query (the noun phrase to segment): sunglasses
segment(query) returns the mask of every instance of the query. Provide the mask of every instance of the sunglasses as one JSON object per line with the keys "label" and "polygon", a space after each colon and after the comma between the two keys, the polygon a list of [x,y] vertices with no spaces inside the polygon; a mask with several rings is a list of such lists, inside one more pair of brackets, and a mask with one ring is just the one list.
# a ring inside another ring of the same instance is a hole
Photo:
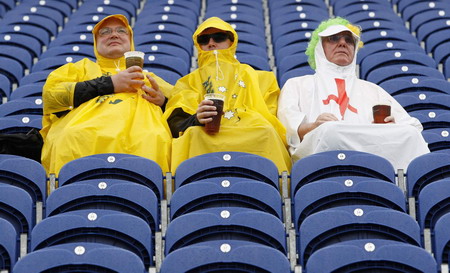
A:
{"label": "sunglasses", "polygon": [[350,36],[351,35],[340,34],[336,34],[331,36],[326,37],[330,43],[337,44],[342,39],[340,38],[344,38],[345,42],[349,45],[355,45],[356,41],[355,41],[354,37]]}
{"label": "sunglasses", "polygon": [[220,43],[225,41],[228,39],[232,40],[227,32],[217,32],[216,33],[208,34],[204,34],[197,37],[197,43],[201,45],[207,45],[209,42],[211,38],[215,41],[213,42]]}

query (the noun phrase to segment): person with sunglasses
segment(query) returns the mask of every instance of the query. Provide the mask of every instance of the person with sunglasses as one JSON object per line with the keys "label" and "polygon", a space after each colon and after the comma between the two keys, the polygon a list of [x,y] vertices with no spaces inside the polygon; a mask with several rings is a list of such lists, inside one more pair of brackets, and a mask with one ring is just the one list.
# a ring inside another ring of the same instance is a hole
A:
{"label": "person with sunglasses", "polygon": [[[287,140],[290,152],[294,161],[315,153],[331,150],[354,150],[372,153],[384,157],[390,161],[396,169],[405,169],[412,159],[429,151],[428,147],[421,134],[422,124],[415,118],[411,117],[399,103],[387,92],[376,84],[357,78],[356,73],[356,63],[357,53],[362,44],[360,37],[361,29],[343,18],[337,17],[322,22],[312,34],[311,39],[305,52],[309,57],[308,61],[311,67],[315,70],[315,74],[296,77],[287,80],[281,91],[278,108],[278,117],[287,129]],[[374,105],[386,102],[391,105],[391,114],[384,119],[384,124],[374,124],[372,109]]]}
{"label": "person with sunglasses", "polygon": [[[280,171],[290,170],[291,162],[285,141],[285,129],[276,116],[277,103],[280,90],[273,72],[255,70],[249,65],[240,63],[235,57],[238,41],[238,35],[231,25],[217,17],[211,17],[199,25],[193,36],[194,44],[198,52],[198,69],[185,76],[177,81],[167,104],[164,116],[167,120],[173,136],[171,168],[174,173],[181,162],[191,157],[211,152],[230,151],[253,153],[267,158],[273,161]],[[212,101],[204,99],[205,93],[219,93],[225,95],[223,115],[214,107]],[[204,127],[216,115],[221,115],[221,123],[219,132],[215,134],[209,134]]]}
{"label": "person with sunglasses", "polygon": [[95,61],[86,58],[74,63],[68,63],[51,72],[43,88],[43,126],[41,133],[44,139],[42,154],[42,163],[48,173],[58,174],[62,166],[71,160],[90,155],[104,153],[125,153],[145,157],[157,162],[165,173],[169,171],[171,142],[171,135],[167,123],[162,117],[166,99],[173,86],[152,73],[144,72],[140,66],[126,67],[124,53],[134,50],[133,31],[125,16],[118,14],[106,17],[93,27]]}

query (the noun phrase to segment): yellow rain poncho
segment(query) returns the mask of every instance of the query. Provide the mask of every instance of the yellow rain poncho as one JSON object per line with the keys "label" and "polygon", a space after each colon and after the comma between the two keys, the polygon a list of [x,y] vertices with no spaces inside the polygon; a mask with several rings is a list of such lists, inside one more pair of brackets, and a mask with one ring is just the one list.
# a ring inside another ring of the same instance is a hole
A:
{"label": "yellow rain poncho", "polygon": [[[203,126],[191,126],[181,133],[179,137],[173,139],[172,150],[172,162],[171,169],[173,173],[182,161],[195,156],[207,153],[221,151],[235,151],[256,154],[267,158],[273,161],[280,171],[290,170],[291,162],[285,141],[285,129],[275,115],[277,108],[277,100],[280,91],[273,72],[256,71],[248,65],[240,63],[235,57],[238,40],[237,34],[229,24],[216,17],[212,17],[202,23],[193,35],[194,43],[199,52],[198,57],[199,68],[179,80],[176,84],[173,92],[173,96],[168,102],[164,116],[170,121],[172,113],[176,114],[180,107],[184,113],[191,115],[195,114],[199,104],[203,100],[207,89],[225,95],[224,112],[221,122],[220,133],[213,135],[206,134]],[[202,50],[197,42],[197,36],[204,30],[211,27],[231,32],[234,36],[234,41],[228,49],[209,51]]]}
{"label": "yellow rain poncho", "polygon": [[[44,145],[42,153],[42,163],[48,173],[58,174],[62,166],[69,161],[85,156],[102,153],[124,153],[136,155],[148,158],[157,162],[165,173],[169,171],[171,142],[171,135],[167,123],[162,117],[163,113],[160,107],[142,98],[142,89],[137,93],[115,93],[99,96],[82,103],[79,107],[74,107],[74,92],[76,83],[95,79],[104,76],[111,76],[125,69],[125,58],[109,59],[98,54],[94,38],[94,52],[98,61],[94,62],[86,58],[76,63],[69,63],[57,69],[50,74],[43,88],[44,114],[41,133],[44,139]],[[118,18],[127,26],[130,34],[130,40],[131,50],[134,50],[133,34],[126,17],[118,14],[107,17],[97,24],[93,31],[94,37],[100,25],[110,17]],[[173,86],[151,73],[150,74],[159,85],[160,89],[167,97]],[[151,86],[146,77],[145,84]]]}

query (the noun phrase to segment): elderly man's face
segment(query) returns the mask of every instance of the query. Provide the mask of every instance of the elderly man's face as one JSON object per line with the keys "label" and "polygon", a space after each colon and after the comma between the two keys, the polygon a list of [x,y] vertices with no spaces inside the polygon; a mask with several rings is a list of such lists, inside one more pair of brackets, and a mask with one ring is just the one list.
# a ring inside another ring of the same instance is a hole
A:
{"label": "elderly man's face", "polygon": [[130,34],[127,28],[120,19],[112,18],[102,24],[98,31],[96,35],[96,40],[97,50],[100,55],[107,58],[113,58],[113,59],[121,57],[125,52],[130,50]]}
{"label": "elderly man's face", "polygon": [[344,31],[337,34],[330,36],[322,38],[322,43],[324,52],[327,60],[337,65],[341,66],[345,66],[351,64],[354,58],[355,48],[355,40],[352,34],[348,31]]}
{"label": "elderly man's face", "polygon": [[203,32],[199,34],[197,38],[197,42],[199,43],[201,49],[205,51],[217,50],[222,49],[226,49],[230,47],[232,43],[232,41],[228,38],[228,34],[222,30],[215,28],[208,28],[203,31]]}

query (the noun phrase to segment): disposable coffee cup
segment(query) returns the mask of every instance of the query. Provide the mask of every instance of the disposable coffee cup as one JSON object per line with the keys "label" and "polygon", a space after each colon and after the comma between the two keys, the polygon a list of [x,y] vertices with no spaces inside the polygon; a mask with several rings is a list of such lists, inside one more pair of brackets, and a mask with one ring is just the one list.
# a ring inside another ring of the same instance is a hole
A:
{"label": "disposable coffee cup", "polygon": [[145,53],[140,51],[129,51],[124,53],[125,58],[126,62],[126,68],[128,68],[132,66],[138,66],[142,68],[143,68],[144,61],[144,57]]}
{"label": "disposable coffee cup", "polygon": [[391,115],[391,107],[390,102],[381,102],[378,104],[374,105],[372,109],[373,111],[373,115],[374,123],[387,123],[383,120],[385,120],[385,118]]}
{"label": "disposable coffee cup", "polygon": [[216,110],[218,114],[212,117],[212,121],[208,123],[205,124],[205,128],[206,132],[210,134],[214,134],[218,133],[220,128],[221,118],[223,114],[223,109],[225,96],[223,94],[213,93],[209,93],[204,96],[205,99],[213,101],[216,108]]}

